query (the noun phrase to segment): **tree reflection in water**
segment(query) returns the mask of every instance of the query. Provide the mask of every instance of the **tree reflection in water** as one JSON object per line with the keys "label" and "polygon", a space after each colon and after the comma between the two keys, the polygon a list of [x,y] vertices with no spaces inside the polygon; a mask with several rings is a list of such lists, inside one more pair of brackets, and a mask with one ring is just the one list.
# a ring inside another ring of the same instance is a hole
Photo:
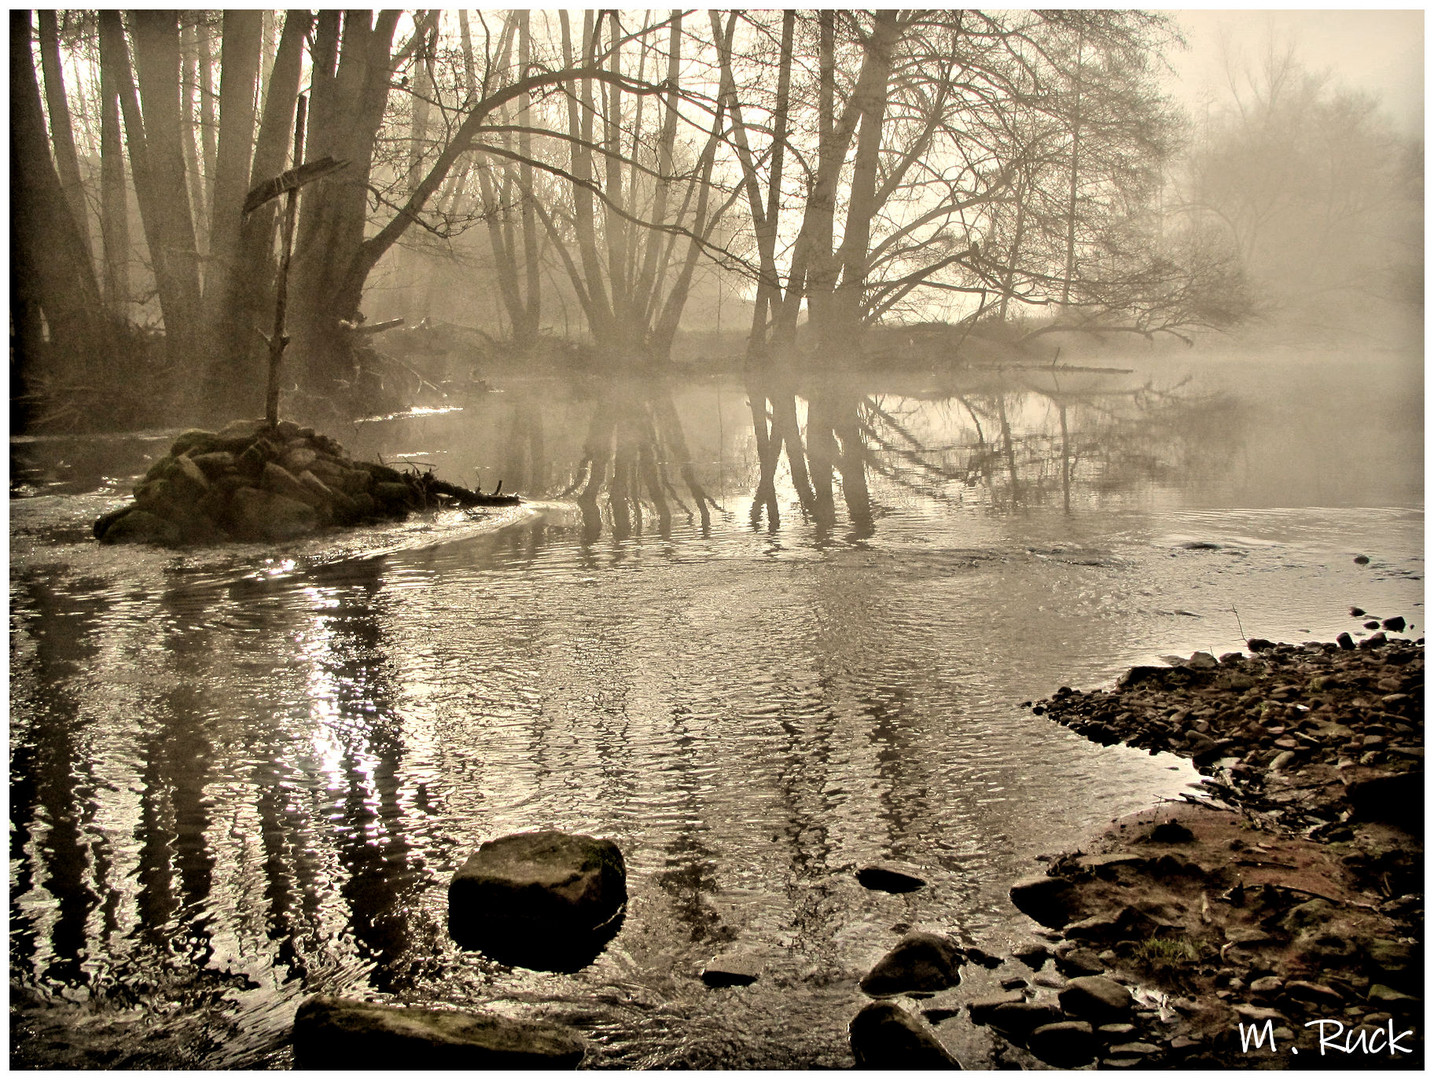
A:
{"label": "tree reflection in water", "polygon": [[[609,385],[594,404],[576,479],[558,497],[575,497],[583,518],[583,540],[589,544],[601,535],[605,516],[610,522],[613,539],[620,542],[643,534],[645,517],[656,520],[658,534],[665,539],[671,536],[674,503],[690,524],[700,520],[703,537],[711,534],[711,509],[723,510],[709,495],[697,476],[670,385],[664,383],[637,391],[623,384]],[[674,466],[692,502],[685,501],[671,475]]]}

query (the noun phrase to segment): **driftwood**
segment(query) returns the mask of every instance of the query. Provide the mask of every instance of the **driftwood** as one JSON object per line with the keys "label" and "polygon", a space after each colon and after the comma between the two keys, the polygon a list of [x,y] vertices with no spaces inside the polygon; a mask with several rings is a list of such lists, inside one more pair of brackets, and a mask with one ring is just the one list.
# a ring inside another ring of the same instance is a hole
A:
{"label": "driftwood", "polygon": [[493,493],[486,494],[438,479],[429,474],[423,474],[416,478],[428,498],[446,499],[456,506],[466,508],[489,506],[506,506],[517,505],[520,501],[519,497],[512,494],[506,495],[500,494],[501,481]]}

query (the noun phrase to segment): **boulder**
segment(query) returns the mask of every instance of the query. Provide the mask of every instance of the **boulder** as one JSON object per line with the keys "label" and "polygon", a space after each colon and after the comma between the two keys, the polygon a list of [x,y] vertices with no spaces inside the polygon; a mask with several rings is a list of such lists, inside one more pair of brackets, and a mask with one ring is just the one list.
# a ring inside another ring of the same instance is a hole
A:
{"label": "boulder", "polygon": [[1100,1023],[1118,1020],[1128,1015],[1134,1006],[1133,998],[1125,987],[1111,979],[1098,975],[1075,977],[1059,995],[1061,1008],[1067,1014]]}
{"label": "boulder", "polygon": [[1027,1047],[1041,1060],[1057,1067],[1065,1068],[1083,1065],[1093,1060],[1099,1047],[1090,1024],[1082,1021],[1062,1021],[1035,1028],[1027,1038]]}
{"label": "boulder", "polygon": [[924,1021],[892,1002],[874,1002],[867,1005],[854,1017],[849,1026],[850,1043],[857,1068],[882,1069],[960,1069],[960,1064],[941,1044],[930,1027]]}
{"label": "boulder", "polygon": [[627,899],[624,861],[618,847],[610,840],[546,830],[510,835],[484,843],[456,873],[449,886],[449,930],[457,942],[478,947],[498,959],[523,966],[547,969],[573,970],[588,963],[619,928]]}
{"label": "boulder", "polygon": [[1012,885],[1009,895],[1014,905],[1027,916],[1044,925],[1057,930],[1085,914],[1079,910],[1079,895],[1071,882],[1063,878],[1038,875],[1019,880]]}
{"label": "boulder", "polygon": [[868,889],[893,893],[908,893],[924,887],[927,883],[921,878],[908,870],[888,863],[865,866],[856,871],[858,882]]}
{"label": "boulder", "polygon": [[902,938],[892,950],[882,957],[860,983],[862,991],[875,996],[912,992],[932,992],[957,985],[960,981],[959,968],[965,957],[957,944],[945,936],[923,932],[912,932]]}
{"label": "boulder", "polygon": [[567,1029],[553,1023],[512,1020],[501,1015],[382,1005],[330,997],[312,997],[296,1011],[293,1034],[296,1063],[302,1068],[341,1070],[401,1070],[408,1072],[435,1069],[556,1069],[576,1067],[585,1053],[582,1041]]}

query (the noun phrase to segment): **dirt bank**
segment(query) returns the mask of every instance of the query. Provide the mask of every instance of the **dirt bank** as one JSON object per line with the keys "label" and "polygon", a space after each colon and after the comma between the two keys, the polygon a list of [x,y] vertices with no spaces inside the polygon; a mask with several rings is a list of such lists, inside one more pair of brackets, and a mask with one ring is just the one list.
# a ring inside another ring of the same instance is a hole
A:
{"label": "dirt bank", "polygon": [[1206,795],[1115,821],[1089,850],[1051,858],[1045,872],[1017,882],[1010,895],[1018,907],[1051,931],[1015,953],[1036,974],[998,1000],[970,1003],[971,1016],[1048,1064],[1152,1067],[1413,1068],[1423,1067],[1423,642],[1397,636],[1402,618],[1362,641],[1290,645],[1251,641],[1251,654],[1197,655],[1168,668],[1135,667],[1111,690],[1080,692],[1064,688],[1031,708],[1101,743],[1118,742],[1188,756],[1206,776]]}

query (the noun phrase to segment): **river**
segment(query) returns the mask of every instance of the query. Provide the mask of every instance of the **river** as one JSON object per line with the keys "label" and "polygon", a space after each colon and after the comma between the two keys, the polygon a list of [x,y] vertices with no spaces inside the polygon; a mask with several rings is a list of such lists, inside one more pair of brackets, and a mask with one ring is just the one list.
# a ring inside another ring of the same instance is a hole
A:
{"label": "river", "polygon": [[[1029,370],[811,381],[765,388],[719,377],[638,383],[509,378],[496,391],[331,432],[355,453],[525,495],[523,505],[474,515],[450,511],[269,549],[246,544],[183,552],[97,546],[88,531],[177,434],[12,439],[10,524],[11,1064],[55,1067],[284,1068],[295,1008],[315,992],[555,1018],[580,1030],[595,1067],[848,1067],[845,1025],[864,999],[855,983],[907,927],[939,929],[997,952],[1031,933],[1005,892],[1040,856],[1076,846],[1113,816],[1188,792],[1198,777],[1182,759],[1089,744],[1021,706],[1064,685],[1097,686],[1163,654],[1237,650],[1247,635],[1298,641],[1360,630],[1350,605],[1423,624],[1423,392],[1417,357],[1289,353],[1269,357],[1181,356],[1123,372]],[[566,975],[505,967],[448,939],[445,892],[450,875],[484,839],[543,826],[613,837],[627,857],[630,903],[622,930],[591,966]],[[706,959],[734,946],[760,955],[764,974],[748,988],[709,989],[696,977]],[[929,887],[899,896],[862,889],[853,870],[878,859],[919,866]],[[957,1018],[939,1030],[968,1067],[991,1063],[982,1032]],[[802,442],[774,443],[749,404],[764,398]]]}

